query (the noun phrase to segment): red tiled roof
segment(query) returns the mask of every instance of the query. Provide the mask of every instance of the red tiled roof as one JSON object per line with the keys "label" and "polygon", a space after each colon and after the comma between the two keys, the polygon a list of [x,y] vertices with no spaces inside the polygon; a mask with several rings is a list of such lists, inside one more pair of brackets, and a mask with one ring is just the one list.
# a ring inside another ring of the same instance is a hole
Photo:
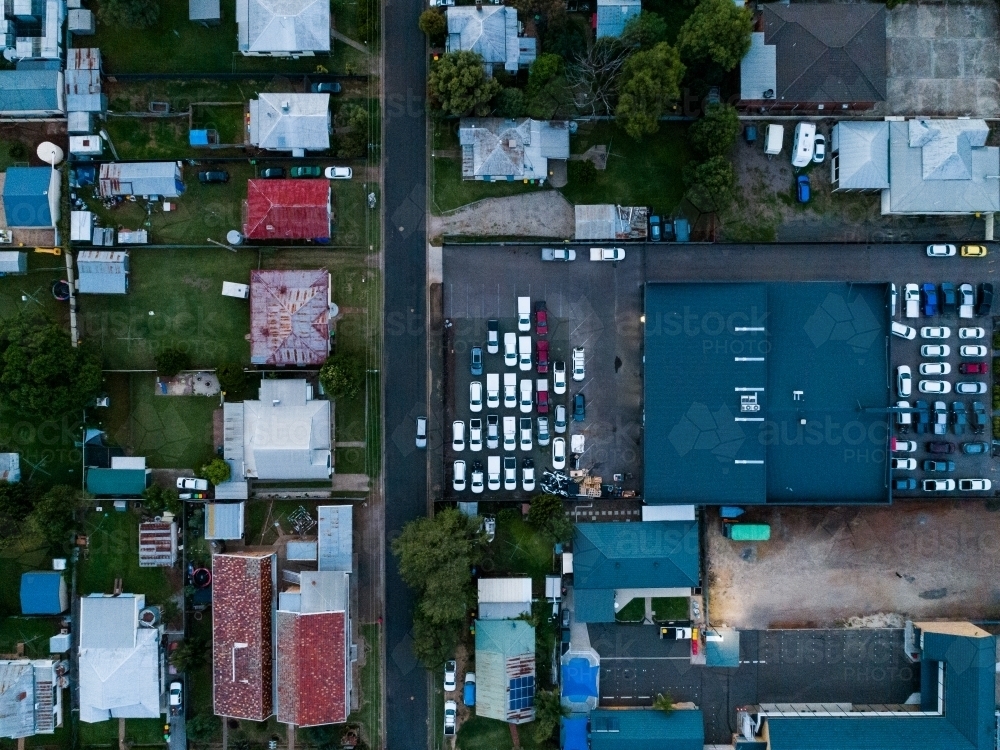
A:
{"label": "red tiled roof", "polygon": [[213,674],[214,712],[218,715],[261,721],[273,715],[272,686],[272,623],[274,554],[214,554],[212,563],[213,583]]}
{"label": "red tiled roof", "polygon": [[347,649],[346,617],[344,612],[329,612],[304,614],[278,611],[277,627],[278,721],[299,726],[311,726],[345,722],[348,714],[346,691],[348,662]]}
{"label": "red tiled roof", "polygon": [[331,191],[329,181],[322,179],[264,179],[248,181],[247,199],[244,203],[244,220],[243,235],[249,239],[309,239],[330,237],[331,211]]}
{"label": "red tiled roof", "polygon": [[325,270],[302,270],[298,271],[252,271],[250,284],[251,330],[251,363],[256,364],[289,365],[314,365],[323,363],[329,353],[329,272]]}

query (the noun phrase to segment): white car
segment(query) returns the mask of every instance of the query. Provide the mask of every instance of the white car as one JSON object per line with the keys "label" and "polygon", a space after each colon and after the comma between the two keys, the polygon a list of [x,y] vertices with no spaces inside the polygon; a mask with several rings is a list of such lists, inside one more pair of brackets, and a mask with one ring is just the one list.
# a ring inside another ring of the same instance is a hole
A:
{"label": "white car", "polygon": [[520,393],[519,404],[519,411],[522,413],[530,413],[533,406],[533,396],[532,381],[529,379],[521,379],[519,389]]}
{"label": "white car", "polygon": [[484,474],[481,463],[477,461],[475,464],[470,476],[470,489],[473,494],[481,494],[484,490]]}
{"label": "white car", "polygon": [[893,438],[893,445],[892,450],[896,452],[915,452],[917,449],[917,442],[910,440],[900,440]]}
{"label": "white car", "polygon": [[921,393],[932,394],[947,394],[951,392],[951,385],[949,381],[933,380],[920,380],[918,386]]}
{"label": "white car", "polygon": [[825,162],[826,142],[825,137],[821,134],[816,134],[814,137],[814,151],[812,159],[813,163],[819,164]]}
{"label": "white car", "polygon": [[532,459],[526,457],[522,462],[522,487],[523,491],[528,492],[534,491],[535,487],[535,473]]}
{"label": "white car", "polygon": [[444,727],[443,732],[446,737],[453,737],[456,733],[457,709],[457,703],[453,700],[445,701],[444,708]]}
{"label": "white car", "polygon": [[958,487],[960,491],[990,491],[992,486],[991,480],[979,478],[977,479],[960,479],[958,483]]}
{"label": "white car", "polygon": [[504,362],[507,367],[514,367],[517,363],[517,335],[513,332],[508,332],[504,334]]}
{"label": "white car", "polygon": [[561,469],[565,468],[566,462],[566,450],[565,439],[561,437],[558,437],[553,440],[552,447],[552,465],[553,469]]}
{"label": "white car", "polygon": [[470,384],[470,411],[474,413],[481,412],[483,407],[483,392],[482,383],[479,381],[472,381]]}
{"label": "white car", "polygon": [[483,436],[482,423],[481,419],[470,419],[469,428],[469,447],[470,451],[477,452],[482,450],[483,444]]}
{"label": "white car", "polygon": [[[178,715],[181,713],[182,699],[182,692],[183,690],[181,682],[175,681],[170,683],[169,692],[169,699],[170,715]],[[962,480],[966,482],[971,480]]]}
{"label": "white car", "polygon": [[555,408],[555,414],[553,422],[553,429],[556,434],[562,434],[566,432],[567,426],[567,413],[566,406],[562,404],[558,404]]}
{"label": "white car", "polygon": [[455,420],[453,423],[453,436],[452,449],[457,452],[463,451],[465,448],[465,425],[463,420]]}
{"label": "white car", "polygon": [[490,354],[497,354],[499,350],[499,321],[492,319],[488,321],[487,342],[487,352]]}
{"label": "white car", "polygon": [[625,252],[624,248],[590,248],[590,261],[619,261],[624,260]]}
{"label": "white car", "polygon": [[964,345],[960,347],[960,356],[973,358],[986,357],[988,353],[987,347],[983,345]]}
{"label": "white car", "polygon": [[464,491],[466,487],[466,462],[463,460],[456,460],[453,465],[453,489],[456,491]]}
{"label": "white car", "polygon": [[898,322],[894,321],[891,324],[891,330],[892,334],[908,340],[913,340],[916,336],[916,331],[914,328]]}
{"label": "white car", "polygon": [[956,484],[954,479],[924,479],[922,483],[923,490],[931,492],[938,491],[954,491]]}
{"label": "white car", "polygon": [[897,385],[898,395],[902,398],[906,398],[910,396],[912,391],[912,378],[911,367],[904,365],[897,367]]}
{"label": "white car", "polygon": [[500,469],[500,456],[492,456],[488,458],[487,487],[490,491],[497,491],[501,488]]}
{"label": "white car", "polygon": [[504,375],[504,408],[515,408],[517,404],[516,389],[516,379],[514,373],[509,373]]}
{"label": "white car", "polygon": [[920,296],[918,284],[913,283],[909,283],[905,285],[904,290],[905,316],[908,318],[918,318],[920,315]]}
{"label": "white car", "polygon": [[950,345],[922,345],[920,351],[922,357],[948,357],[950,354]]}
{"label": "white car", "polygon": [[891,468],[895,470],[906,470],[911,471],[916,470],[917,466],[916,458],[891,458]]}
{"label": "white car", "polygon": [[927,376],[938,376],[951,374],[951,364],[944,362],[936,362],[926,363],[920,363],[919,370],[920,375]]}
{"label": "white car", "polygon": [[975,302],[975,292],[973,286],[967,282],[960,285],[958,292],[959,300],[959,318],[973,318]]}
{"label": "white car", "polygon": [[988,389],[987,383],[983,382],[965,381],[961,381],[956,384],[955,391],[957,394],[966,395],[976,395],[986,393]]}
{"label": "white car", "polygon": [[945,339],[950,338],[951,334],[950,328],[941,326],[925,326],[920,329],[920,335],[922,339]]}
{"label": "white car", "polygon": [[532,424],[530,418],[521,418],[519,426],[519,446],[521,451],[529,452],[533,449],[532,434]]}
{"label": "white car", "polygon": [[192,477],[181,477],[176,480],[176,486],[178,490],[193,491],[207,491],[209,486],[208,481],[204,479],[200,479]]}
{"label": "white car", "polygon": [[[898,411],[896,415],[898,425],[903,426],[910,425],[912,422],[912,411]],[[911,404],[907,400],[898,400],[896,406],[901,409],[911,409]]]}
{"label": "white car", "polygon": [[541,253],[541,261],[563,261],[565,262],[576,260],[576,250],[568,248],[542,248]]}
{"label": "white car", "polygon": [[956,255],[956,246],[952,244],[933,244],[928,246],[926,251],[928,256],[933,257],[950,257]]}
{"label": "white car", "polygon": [[499,417],[495,415],[487,415],[487,428],[486,437],[487,449],[494,450],[499,446]]}
{"label": "white car", "polygon": [[985,337],[985,330],[980,327],[964,327],[959,329],[958,336],[959,339],[972,340],[981,339]]}
{"label": "white car", "polygon": [[890,286],[890,309],[891,317],[895,317],[898,299],[898,294],[896,284],[892,283]]}
{"label": "white car", "polygon": [[572,353],[572,379],[577,382],[585,380],[585,351],[583,347],[575,347]]}
{"label": "white car", "polygon": [[452,692],[456,690],[457,684],[457,662],[453,660],[448,660],[445,665],[444,682],[444,692]]}
{"label": "white car", "polygon": [[496,409],[500,407],[499,384],[499,376],[494,374],[487,374],[486,409]]}
{"label": "white car", "polygon": [[427,444],[427,420],[425,416],[421,416],[416,418],[416,439],[415,444],[418,449],[425,449]]}
{"label": "white car", "polygon": [[555,361],[553,364],[553,390],[556,395],[561,395],[565,393],[567,389],[566,370],[566,366],[564,361]]}
{"label": "white car", "polygon": [[325,168],[325,177],[328,179],[352,179],[353,175],[352,168],[348,167],[338,167],[333,166]]}
{"label": "white car", "polygon": [[504,457],[503,462],[504,485],[504,489],[510,491],[515,490],[517,486],[516,469],[516,459],[512,457]]}

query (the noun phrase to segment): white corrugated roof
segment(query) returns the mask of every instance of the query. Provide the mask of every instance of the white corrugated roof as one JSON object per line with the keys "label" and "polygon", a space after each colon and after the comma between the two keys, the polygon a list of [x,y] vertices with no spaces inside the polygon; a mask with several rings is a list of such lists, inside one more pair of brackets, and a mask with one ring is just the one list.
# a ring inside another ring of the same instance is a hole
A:
{"label": "white corrugated roof", "polygon": [[507,602],[516,603],[531,602],[532,596],[532,583],[530,577],[519,577],[515,578],[479,578],[478,583],[478,602],[483,603],[502,603]]}

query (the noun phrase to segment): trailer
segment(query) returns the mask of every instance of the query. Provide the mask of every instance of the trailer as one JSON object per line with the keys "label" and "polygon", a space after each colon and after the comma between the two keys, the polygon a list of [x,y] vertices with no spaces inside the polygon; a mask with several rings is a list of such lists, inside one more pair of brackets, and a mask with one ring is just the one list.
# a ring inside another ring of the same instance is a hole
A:
{"label": "trailer", "polygon": [[724,537],[734,541],[768,541],[770,538],[770,524],[733,523],[725,523],[723,529],[723,533]]}
{"label": "trailer", "polygon": [[765,152],[768,156],[772,156],[780,154],[782,149],[784,126],[773,124],[768,124],[767,129]]}

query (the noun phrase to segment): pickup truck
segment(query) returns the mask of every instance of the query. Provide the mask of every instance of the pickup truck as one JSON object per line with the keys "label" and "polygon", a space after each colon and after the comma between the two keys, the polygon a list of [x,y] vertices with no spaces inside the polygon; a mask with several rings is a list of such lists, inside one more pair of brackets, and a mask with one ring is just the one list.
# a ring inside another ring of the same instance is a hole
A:
{"label": "pickup truck", "polygon": [[692,628],[688,627],[660,627],[660,639],[681,640],[691,640],[692,636]]}
{"label": "pickup truck", "polygon": [[590,261],[617,261],[624,260],[626,251],[622,248],[590,248]]}
{"label": "pickup truck", "polygon": [[444,712],[444,735],[447,737],[455,736],[456,732],[457,702],[453,700],[445,701]]}

